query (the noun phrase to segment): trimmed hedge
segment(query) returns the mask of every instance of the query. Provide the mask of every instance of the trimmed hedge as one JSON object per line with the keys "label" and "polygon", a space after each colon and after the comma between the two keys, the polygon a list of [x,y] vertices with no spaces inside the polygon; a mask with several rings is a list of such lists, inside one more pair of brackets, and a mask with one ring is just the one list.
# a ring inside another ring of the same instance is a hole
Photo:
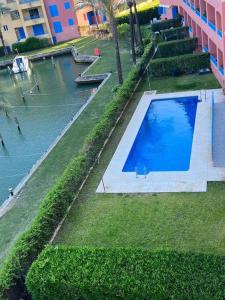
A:
{"label": "trimmed hedge", "polygon": [[[158,7],[154,7],[143,11],[139,11],[138,13],[140,25],[150,24],[150,21],[154,19],[155,18],[159,19]],[[126,23],[129,24],[129,14],[124,16],[118,17],[117,16],[117,21],[119,25]]]}
{"label": "trimmed hedge", "polygon": [[49,39],[46,38],[40,39],[34,37],[30,37],[23,42],[15,43],[12,46],[12,48],[14,52],[18,52],[16,51],[17,49],[19,53],[21,53],[38,49],[43,48],[45,48],[49,46],[50,44]]}
{"label": "trimmed hedge", "polygon": [[151,27],[153,32],[159,31],[160,32],[162,30],[169,29],[173,27],[181,27],[182,25],[182,18],[178,17],[173,19],[168,20],[164,20],[156,23],[153,23]]}
{"label": "trimmed hedge", "polygon": [[37,215],[29,229],[21,235],[18,239],[0,271],[0,299],[10,298],[21,299],[25,290],[24,283],[24,278],[30,266],[51,238],[54,231],[65,214],[68,207],[72,202],[77,191],[83,181],[87,175],[89,169],[93,164],[108,135],[115,123],[123,108],[129,99],[133,91],[136,84],[143,73],[151,55],[155,52],[152,43],[145,47],[145,51],[140,61],[129,73],[123,85],[120,87],[110,103],[108,104],[105,112],[98,123],[89,135],[85,142],[85,146],[79,155],[72,159],[61,177],[43,200]]}
{"label": "trimmed hedge", "polygon": [[173,28],[171,29],[161,30],[161,34],[162,34],[164,40],[170,41],[171,40],[184,39],[189,37],[189,28],[188,26],[184,26],[182,27]]}
{"label": "trimmed hedge", "polygon": [[150,72],[152,76],[156,77],[171,76],[175,76],[185,74],[189,74],[197,72],[201,69],[204,68],[210,68],[210,58],[209,53],[200,53],[198,54],[188,54],[179,56],[175,56],[170,58],[163,58],[152,60],[150,64]]}
{"label": "trimmed hedge", "polygon": [[196,38],[186,38],[188,39],[176,40],[166,42],[162,42],[158,43],[158,49],[155,57],[158,58],[169,57],[181,55],[191,53],[193,53],[197,46],[198,39]]}
{"label": "trimmed hedge", "polygon": [[3,46],[1,46],[0,49],[0,57],[6,56],[5,55],[5,51]]}
{"label": "trimmed hedge", "polygon": [[29,271],[26,281],[27,286],[34,300],[45,299],[53,300],[62,299],[66,300],[75,299],[217,299],[225,299],[225,256],[217,256],[198,253],[181,253],[174,251],[168,251],[152,252],[148,250],[141,249],[113,248],[106,249],[102,248],[98,249],[85,248],[55,247],[50,246],[43,251],[37,261],[34,262]]}

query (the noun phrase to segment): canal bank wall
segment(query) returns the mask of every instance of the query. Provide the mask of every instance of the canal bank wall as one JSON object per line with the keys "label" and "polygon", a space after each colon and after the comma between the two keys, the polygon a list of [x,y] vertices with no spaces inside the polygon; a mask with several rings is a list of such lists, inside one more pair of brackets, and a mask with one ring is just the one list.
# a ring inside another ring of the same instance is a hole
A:
{"label": "canal bank wall", "polygon": [[[75,122],[101,89],[110,77],[112,73],[104,73],[105,77],[101,84],[97,87],[95,92],[91,95],[87,101],[74,116],[71,120],[56,139],[55,140],[49,147],[48,149],[42,156],[33,166],[28,172],[26,176],[21,180],[17,186],[13,189],[14,195],[7,198],[0,207],[0,218],[2,217],[12,208],[19,198],[23,188],[38,168],[47,157],[57,144],[60,141],[70,128]],[[66,49],[61,49],[65,51],[54,51],[56,57],[56,55],[70,54],[72,50],[71,47]],[[89,72],[90,68],[101,58],[96,56],[94,61],[87,67],[81,75],[85,75],[88,70]],[[36,60],[40,59],[43,59],[44,56],[39,55],[41,56],[35,58]],[[52,57],[52,53],[49,53],[48,57]],[[67,50],[70,49],[70,51]]]}

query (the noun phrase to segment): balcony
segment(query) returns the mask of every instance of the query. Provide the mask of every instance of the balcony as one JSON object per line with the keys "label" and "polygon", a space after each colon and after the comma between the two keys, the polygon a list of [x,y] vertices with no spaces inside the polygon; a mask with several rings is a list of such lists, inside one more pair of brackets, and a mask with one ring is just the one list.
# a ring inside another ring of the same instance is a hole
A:
{"label": "balcony", "polygon": [[218,63],[217,65],[217,61],[213,54],[211,54],[210,57],[211,62],[217,67]]}
{"label": "balcony", "polygon": [[204,45],[206,46],[203,46],[203,52],[209,53],[207,52],[209,52],[208,46]]}
{"label": "balcony", "polygon": [[207,17],[203,15],[201,15],[201,18],[203,21],[204,22],[207,24]]}
{"label": "balcony", "polygon": [[208,21],[208,24],[211,30],[213,30],[215,33],[216,31],[215,23],[214,25],[212,22]]}
{"label": "balcony", "polygon": [[224,76],[224,68],[221,66],[218,67],[220,73],[221,73],[222,76]]}
{"label": "balcony", "polygon": [[41,6],[41,1],[39,0],[19,0],[19,2],[21,6],[22,9],[32,8],[34,7]]}
{"label": "balcony", "polygon": [[222,39],[223,35],[223,34],[221,30],[217,29],[217,33],[220,38]]}

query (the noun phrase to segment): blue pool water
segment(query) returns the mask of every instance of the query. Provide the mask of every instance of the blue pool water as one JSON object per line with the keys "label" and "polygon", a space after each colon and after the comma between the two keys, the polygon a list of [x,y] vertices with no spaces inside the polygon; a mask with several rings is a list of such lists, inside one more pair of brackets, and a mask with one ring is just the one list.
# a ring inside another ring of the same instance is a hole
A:
{"label": "blue pool water", "polygon": [[141,126],[132,147],[125,164],[123,168],[123,172],[135,172],[141,175],[148,174],[149,172],[166,171],[187,171],[190,166],[191,153],[197,106],[198,101],[198,97],[193,96],[191,97],[186,97],[163,100],[161,99],[152,101],[147,111]]}

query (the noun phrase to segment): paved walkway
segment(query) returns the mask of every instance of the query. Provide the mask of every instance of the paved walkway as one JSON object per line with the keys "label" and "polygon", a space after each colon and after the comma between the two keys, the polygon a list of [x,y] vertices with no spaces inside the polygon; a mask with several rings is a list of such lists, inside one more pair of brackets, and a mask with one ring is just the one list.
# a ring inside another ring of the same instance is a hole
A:
{"label": "paved walkway", "polygon": [[214,112],[214,132],[213,153],[213,158],[214,166],[217,167],[225,167],[225,103],[215,103]]}

